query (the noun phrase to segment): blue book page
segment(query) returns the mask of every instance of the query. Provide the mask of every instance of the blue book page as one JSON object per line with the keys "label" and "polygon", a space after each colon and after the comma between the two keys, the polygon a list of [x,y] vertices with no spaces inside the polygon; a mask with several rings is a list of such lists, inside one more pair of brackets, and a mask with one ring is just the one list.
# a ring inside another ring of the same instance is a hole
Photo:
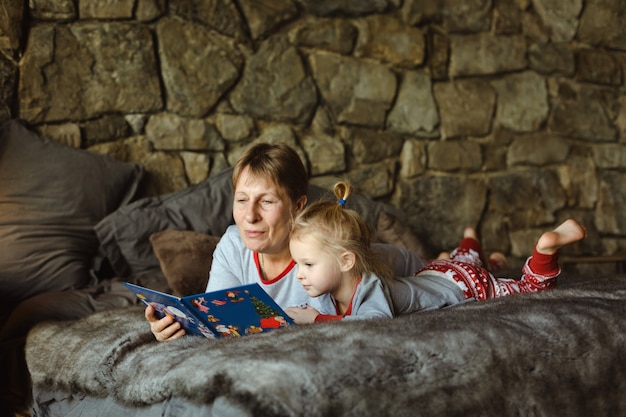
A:
{"label": "blue book page", "polygon": [[278,305],[257,283],[253,284],[184,297],[181,300],[192,309],[221,337],[235,337],[266,332],[293,324],[293,322]]}
{"label": "blue book page", "polygon": [[179,297],[153,290],[126,282],[123,284],[133,292],[144,305],[152,305],[155,310],[157,317],[161,318],[168,315],[181,324],[188,334],[203,336],[207,338],[216,338],[214,332],[197,318],[192,310],[190,311],[187,306],[183,303]]}

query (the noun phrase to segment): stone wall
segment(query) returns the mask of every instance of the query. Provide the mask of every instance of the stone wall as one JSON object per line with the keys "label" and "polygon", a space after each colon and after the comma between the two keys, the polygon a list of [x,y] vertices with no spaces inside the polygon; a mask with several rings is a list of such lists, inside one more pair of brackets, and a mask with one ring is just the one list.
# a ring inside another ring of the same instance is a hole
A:
{"label": "stone wall", "polygon": [[571,215],[586,225],[590,238],[565,253],[580,255],[615,254],[626,250],[626,49],[626,2],[620,0],[31,0],[4,0],[0,6],[0,120],[18,116],[48,136],[68,144],[143,164],[149,174],[144,195],[169,192],[199,181],[231,164],[245,145],[255,140],[285,141],[296,146],[307,163],[314,183],[328,186],[338,178],[348,179],[362,192],[404,210],[412,230],[435,252],[455,246],[465,225],[478,227],[487,250],[499,250],[516,257],[527,256],[538,234]]}

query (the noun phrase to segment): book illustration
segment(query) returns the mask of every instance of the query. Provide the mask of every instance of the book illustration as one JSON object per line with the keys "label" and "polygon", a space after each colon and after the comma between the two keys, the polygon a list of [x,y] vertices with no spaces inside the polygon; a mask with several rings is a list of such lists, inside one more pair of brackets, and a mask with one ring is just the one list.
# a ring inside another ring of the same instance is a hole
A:
{"label": "book illustration", "polygon": [[274,328],[278,328],[287,325],[285,318],[282,313],[276,310],[262,301],[258,299],[253,296],[250,296],[250,299],[253,304],[255,309],[257,313],[261,318],[260,323],[261,328],[265,329]]}
{"label": "book illustration", "polygon": [[[292,324],[286,315],[257,284],[253,284],[257,287],[249,288],[242,287],[214,292],[212,297],[207,297],[207,293],[183,298],[184,301],[194,308],[204,321],[210,323],[214,329],[223,337],[237,337],[242,335],[255,334],[282,327]],[[259,295],[259,290],[264,292]]]}
{"label": "book illustration", "polygon": [[[177,321],[191,334],[200,335],[209,338],[217,338],[213,331],[196,318],[194,314],[190,314],[184,306],[172,303],[170,298],[162,298],[159,296],[151,297],[147,296],[143,293],[133,290],[138,299],[145,305],[152,305],[156,313],[157,317],[161,318],[168,316]],[[173,297],[176,302],[175,297]]]}
{"label": "book illustration", "polygon": [[267,293],[257,284],[252,284],[206,293],[187,296],[182,298],[156,291],[129,283],[124,283],[144,304],[153,306],[159,317],[168,315],[181,324],[189,334],[201,335],[208,338],[233,337],[261,333],[294,324],[291,320]]}

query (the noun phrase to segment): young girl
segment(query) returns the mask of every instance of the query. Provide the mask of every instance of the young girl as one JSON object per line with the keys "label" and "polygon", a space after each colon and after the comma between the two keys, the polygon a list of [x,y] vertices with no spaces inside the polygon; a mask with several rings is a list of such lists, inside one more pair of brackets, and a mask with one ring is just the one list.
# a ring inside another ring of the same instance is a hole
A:
{"label": "young girl", "polygon": [[333,191],[339,202],[321,201],[311,204],[296,218],[291,231],[289,248],[298,268],[296,276],[311,298],[309,305],[302,308],[292,307],[286,309],[287,314],[298,324],[346,319],[390,317],[457,304],[469,300],[483,300],[518,293],[538,292],[555,287],[559,272],[558,251],[561,247],[583,239],[586,235],[585,229],[574,220],[568,219],[551,232],[544,233],[537,242],[532,256],[525,263],[521,280],[496,278],[482,266],[480,245],[473,228],[466,228],[459,247],[450,253],[450,259],[436,259],[410,277],[394,278],[372,250],[370,231],[360,215],[344,206],[352,190],[346,182],[337,182]]}

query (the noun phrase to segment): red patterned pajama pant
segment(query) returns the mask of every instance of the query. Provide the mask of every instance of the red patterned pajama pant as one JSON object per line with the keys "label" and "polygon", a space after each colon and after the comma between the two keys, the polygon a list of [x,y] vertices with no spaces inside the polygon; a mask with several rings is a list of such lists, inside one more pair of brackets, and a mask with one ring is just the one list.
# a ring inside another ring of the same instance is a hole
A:
{"label": "red patterned pajama pant", "polygon": [[552,288],[556,285],[556,279],[561,271],[558,265],[558,254],[546,255],[538,253],[535,248],[533,256],[529,257],[523,266],[521,279],[496,278],[484,267],[480,258],[481,249],[478,241],[471,238],[464,238],[458,248],[451,252],[450,259],[432,261],[422,269],[418,271],[416,275],[434,273],[456,282],[461,288],[467,300],[474,297],[477,301],[519,293],[528,293],[546,290]]}

